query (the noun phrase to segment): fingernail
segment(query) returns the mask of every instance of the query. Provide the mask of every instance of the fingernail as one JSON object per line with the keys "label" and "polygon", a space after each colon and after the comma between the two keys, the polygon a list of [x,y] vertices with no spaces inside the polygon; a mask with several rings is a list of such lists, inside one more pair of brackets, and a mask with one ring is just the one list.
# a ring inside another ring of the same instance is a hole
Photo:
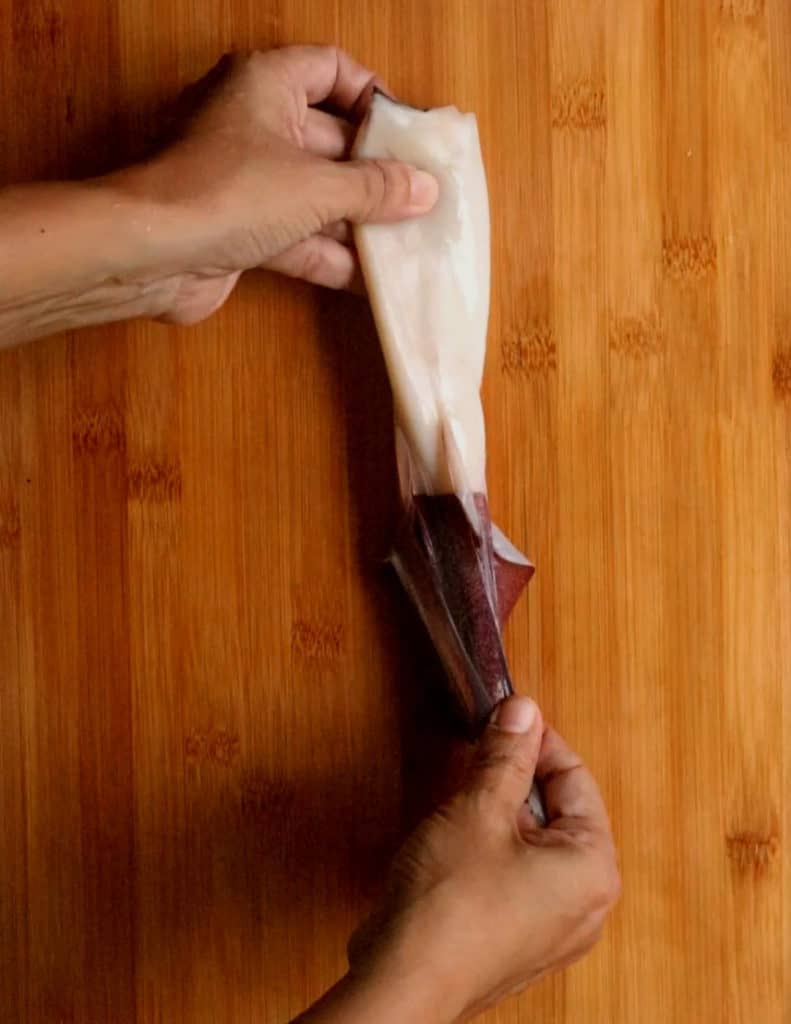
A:
{"label": "fingernail", "polygon": [[410,175],[410,204],[414,209],[427,210],[431,208],[437,200],[439,189],[437,180],[430,174],[424,171],[412,168]]}
{"label": "fingernail", "polygon": [[524,696],[513,696],[500,703],[491,717],[491,723],[501,730],[514,733],[527,733],[535,721],[537,712],[537,706],[533,700]]}

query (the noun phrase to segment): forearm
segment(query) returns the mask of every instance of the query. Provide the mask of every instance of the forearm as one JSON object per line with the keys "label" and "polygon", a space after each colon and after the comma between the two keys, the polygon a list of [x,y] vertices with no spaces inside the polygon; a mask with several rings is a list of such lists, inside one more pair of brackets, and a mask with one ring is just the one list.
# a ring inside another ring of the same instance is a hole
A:
{"label": "forearm", "polygon": [[365,979],[348,974],[317,1003],[297,1018],[293,1024],[368,1024],[372,1021],[382,1024],[403,1024],[406,1020],[413,1024],[449,1024],[456,1019],[456,1015],[444,1008],[441,1003],[421,982],[404,980],[399,982],[373,978]]}
{"label": "forearm", "polygon": [[131,187],[133,179],[116,175],[86,182],[21,185],[0,189],[0,348],[65,329],[141,315],[156,316],[166,309],[177,282],[155,270],[166,263],[171,238],[175,237],[177,213],[167,210]]}

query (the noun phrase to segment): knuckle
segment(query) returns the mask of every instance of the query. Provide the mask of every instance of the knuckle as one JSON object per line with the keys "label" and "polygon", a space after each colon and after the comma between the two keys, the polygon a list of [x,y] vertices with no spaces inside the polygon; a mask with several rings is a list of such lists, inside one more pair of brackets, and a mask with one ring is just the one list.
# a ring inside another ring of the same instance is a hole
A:
{"label": "knuckle", "polygon": [[401,163],[389,165],[390,188],[394,199],[400,204],[406,204],[409,200],[411,184],[410,172],[407,166]]}
{"label": "knuckle", "polygon": [[535,769],[534,761],[529,752],[522,744],[517,744],[512,749],[507,756],[511,771],[521,776],[528,777],[532,777]]}
{"label": "knuckle", "polygon": [[221,60],[223,67],[227,74],[238,77],[248,72],[250,68],[254,66],[256,56],[256,52],[241,48],[227,51],[223,56]]}
{"label": "knuckle", "polygon": [[528,751],[518,744],[511,744],[507,748],[500,745],[496,747],[487,747],[481,750],[479,757],[479,768],[484,774],[503,775],[514,773],[520,776],[528,777],[532,775],[534,768],[533,762]]}
{"label": "knuckle", "polygon": [[591,883],[589,893],[589,906],[592,913],[598,912],[608,913],[619,899],[622,887],[620,873],[613,858],[609,858],[604,862],[600,864]]}
{"label": "knuckle", "polygon": [[589,933],[583,945],[582,954],[589,952],[600,942],[603,935],[603,922],[597,924]]}
{"label": "knuckle", "polygon": [[500,833],[503,819],[502,803],[493,787],[479,786],[474,789],[460,792],[454,799],[451,810],[451,819],[450,823],[455,835],[473,837],[482,842]]}
{"label": "knuckle", "polygon": [[282,60],[283,58],[283,51],[276,50],[268,51],[264,51],[256,49],[243,50],[244,64],[255,70],[265,69]]}
{"label": "knuckle", "polygon": [[386,164],[379,160],[371,160],[365,166],[365,171],[363,175],[363,186],[365,211],[367,216],[371,215],[383,205],[388,192],[388,173]]}
{"label": "knuckle", "polygon": [[473,821],[486,829],[495,823],[501,816],[501,807],[496,790],[493,786],[482,786],[475,793],[469,805],[469,815]]}
{"label": "knuckle", "polygon": [[367,218],[382,216],[385,220],[394,213],[399,212],[408,205],[411,185],[410,171],[407,166],[399,162],[375,159],[365,161],[364,169],[364,185],[365,207]]}
{"label": "knuckle", "polygon": [[307,280],[314,280],[322,278],[327,268],[327,259],[321,247],[308,245],[305,249],[300,262],[301,263],[299,276]]}
{"label": "knuckle", "polygon": [[608,899],[608,906],[612,907],[618,902],[621,896],[623,888],[621,875],[617,865],[612,865],[609,874],[607,891]]}
{"label": "knuckle", "polygon": [[286,51],[277,49],[268,51],[252,49],[241,52],[238,70],[240,76],[250,88],[257,90],[259,95],[263,95],[262,90],[289,83],[289,65]]}
{"label": "knuckle", "polygon": [[421,890],[443,875],[456,857],[454,836],[441,821],[432,818],[428,820],[413,833],[399,851],[391,866],[390,877],[391,885],[403,892],[412,892]]}

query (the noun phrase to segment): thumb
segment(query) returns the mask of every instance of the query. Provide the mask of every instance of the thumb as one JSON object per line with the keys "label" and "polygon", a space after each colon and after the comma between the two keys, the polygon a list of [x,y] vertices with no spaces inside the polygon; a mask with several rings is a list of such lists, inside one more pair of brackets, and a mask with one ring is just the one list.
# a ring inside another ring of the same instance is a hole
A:
{"label": "thumb", "polygon": [[532,785],[541,744],[543,729],[542,716],[535,702],[524,696],[512,696],[503,701],[495,710],[481,739],[467,788],[475,792],[485,792],[493,795],[506,813],[516,815],[528,797]]}
{"label": "thumb", "polygon": [[408,164],[392,160],[357,160],[333,165],[336,169],[336,186],[331,201],[333,208],[329,213],[329,221],[348,220],[355,224],[394,221],[423,214],[429,211],[437,201],[439,190],[437,180],[431,175]]}

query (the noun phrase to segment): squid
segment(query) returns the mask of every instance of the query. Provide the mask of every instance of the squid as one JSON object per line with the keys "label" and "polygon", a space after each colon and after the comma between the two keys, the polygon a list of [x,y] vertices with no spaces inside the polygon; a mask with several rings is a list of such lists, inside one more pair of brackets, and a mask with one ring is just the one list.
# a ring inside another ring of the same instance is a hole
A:
{"label": "squid", "polygon": [[[475,116],[451,106],[424,111],[398,103],[377,90],[356,138],[352,155],[356,158],[394,158],[432,172],[440,184],[438,201],[429,214],[397,223],[357,225],[356,243],[393,394],[398,473],[404,513],[391,556],[393,566],[419,614],[442,661],[453,698],[470,739],[479,735],[496,705],[514,691],[501,639],[504,623],[535,568],[491,521],[487,496],[485,427],[480,392],[485,358],[490,286],[490,231],[487,186]],[[529,804],[540,823],[545,820],[539,794],[534,788]]]}

